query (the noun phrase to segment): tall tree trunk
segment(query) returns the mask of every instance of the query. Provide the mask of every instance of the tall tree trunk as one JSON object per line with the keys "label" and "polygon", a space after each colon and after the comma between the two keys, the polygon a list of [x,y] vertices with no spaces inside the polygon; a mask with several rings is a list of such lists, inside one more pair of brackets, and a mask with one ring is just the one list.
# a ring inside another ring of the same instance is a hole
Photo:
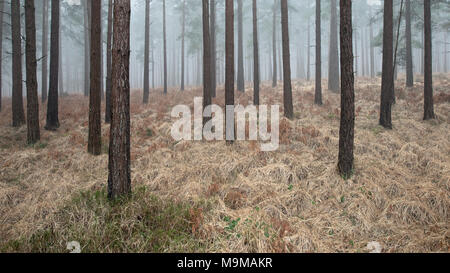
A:
{"label": "tall tree trunk", "polygon": [[311,77],[311,56],[310,58],[311,54],[310,52],[311,46],[310,27],[311,26],[310,22],[310,19],[308,16],[308,29],[307,38],[308,42],[307,51],[307,81],[310,81]]}
{"label": "tall tree trunk", "polygon": [[244,58],[243,37],[243,0],[238,0],[238,68],[237,83],[237,87],[238,91],[244,92],[245,90],[244,69]]}
{"label": "tall tree trunk", "polygon": [[225,77],[225,93],[226,115],[226,140],[230,142],[235,139],[235,131],[234,106],[235,102],[234,95],[235,67],[234,44],[234,1],[225,1],[226,9],[226,14],[225,18],[226,24],[225,35],[226,33],[225,42],[225,51],[226,57],[225,64],[226,68]]}
{"label": "tall tree trunk", "polygon": [[91,19],[91,43],[90,65],[91,69],[90,76],[90,92],[89,127],[88,148],[88,152],[93,155],[101,155],[101,79],[102,81],[101,72],[101,32],[102,34],[101,25],[101,1],[91,1],[91,12],[92,10]]}
{"label": "tall tree trunk", "polygon": [[282,30],[283,64],[283,71],[284,77],[283,75],[284,85],[284,94],[283,98],[284,102],[284,112],[285,116],[289,119],[293,119],[294,115],[293,110],[292,93],[291,80],[290,54],[289,27],[288,29],[289,24],[288,15],[288,5],[287,0],[281,0],[281,18]]}
{"label": "tall tree trunk", "polygon": [[276,87],[277,85],[277,72],[278,74],[277,67],[277,39],[277,35],[276,31],[277,27],[276,28],[277,16],[276,17],[277,13],[276,14],[277,8],[277,0],[274,0],[273,9],[273,30],[272,28],[273,35],[272,40],[273,58],[273,62],[272,81],[272,87]]}
{"label": "tall tree trunk", "polygon": [[130,53],[130,0],[114,0],[114,16],[112,58],[112,85],[111,100],[112,114],[110,134],[109,155],[108,196],[111,199],[131,193],[130,142],[130,94],[129,75]]}
{"label": "tall tree trunk", "polygon": [[339,140],[339,156],[338,168],[340,173],[343,177],[348,178],[352,175],[354,158],[354,137],[355,115],[355,105],[354,82],[353,64],[352,27],[352,0],[340,0],[340,33],[341,63],[341,82],[342,86],[341,91],[341,112]]}
{"label": "tall tree trunk", "polygon": [[406,39],[406,86],[411,88],[414,84],[413,73],[413,65],[412,48],[411,27],[411,5],[410,0],[406,0],[406,29],[405,33]]}
{"label": "tall tree trunk", "polygon": [[211,89],[212,85],[211,78],[211,50],[210,29],[209,22],[210,24],[209,11],[210,11],[209,6],[209,0],[202,0],[203,34],[203,110],[204,114],[203,119],[203,126],[205,126],[207,122],[211,119],[211,111],[206,111],[206,108],[211,105]]}
{"label": "tall tree trunk", "polygon": [[87,97],[89,94],[89,82],[90,72],[89,74],[90,66],[89,68],[90,60],[89,62],[90,46],[90,15],[89,0],[81,0],[82,6],[83,4],[84,14],[84,95]]}
{"label": "tall tree trunk", "polygon": [[64,90],[64,83],[63,76],[64,78],[63,71],[62,67],[63,65],[63,60],[62,47],[62,43],[61,39],[62,33],[61,28],[60,30],[58,43],[59,53],[59,61],[58,68],[59,72],[58,87],[60,96],[63,96],[65,91]]}
{"label": "tall tree trunk", "polygon": [[4,2],[2,1],[0,1],[0,23],[1,21],[0,28],[0,113],[2,110],[2,91],[3,87],[2,78],[2,73],[3,55],[3,20],[4,6]]}
{"label": "tall tree trunk", "polygon": [[49,0],[43,0],[43,14],[42,19],[43,17],[42,28],[42,58],[41,63],[42,61],[41,76],[42,76],[41,83],[41,98],[43,103],[47,100],[48,84],[48,53],[49,55],[48,48],[48,10]]}
{"label": "tall tree trunk", "polygon": [[150,24],[150,0],[145,0],[145,28],[144,61],[144,79],[143,88],[144,86],[143,95],[143,102],[144,104],[148,104],[149,100],[149,46]]}
{"label": "tall tree trunk", "polygon": [[366,75],[366,73],[365,69],[366,65],[365,60],[365,54],[364,37],[364,27],[361,27],[361,35],[360,33],[361,38],[360,43],[361,41],[361,74],[364,78]]}
{"label": "tall tree trunk", "polygon": [[339,92],[339,61],[338,42],[338,38],[337,7],[337,0],[331,0],[331,8],[330,31],[330,44],[329,71],[328,75],[329,79],[328,84],[328,89],[335,92]]}
{"label": "tall tree trunk", "polygon": [[113,11],[113,0],[108,0],[108,19],[107,42],[107,64],[106,87],[106,91],[105,114],[105,122],[109,124],[111,121],[111,99],[112,77],[112,27],[113,23],[112,19]]}
{"label": "tall tree trunk", "polygon": [[27,0],[25,3],[26,37],[26,70],[27,102],[27,144],[35,144],[40,138],[39,115],[39,108],[37,88],[37,79],[36,40],[35,11],[34,0]]}
{"label": "tall tree trunk", "polygon": [[254,61],[254,105],[259,105],[260,97],[259,99],[260,85],[260,76],[259,55],[258,33],[258,19],[257,0],[253,0],[253,39],[254,57],[253,55]]}
{"label": "tall tree trunk", "polygon": [[163,45],[164,63],[164,80],[163,78],[164,84],[164,94],[167,94],[167,51],[167,46],[166,41],[167,43],[166,34],[166,0],[163,0]]}
{"label": "tall tree trunk", "polygon": [[23,94],[22,96],[23,89],[22,80],[23,78],[22,73],[21,34],[20,5],[20,1],[11,1],[11,22],[12,44],[12,82],[12,126],[15,127],[19,127],[25,124],[25,120],[23,102]]}
{"label": "tall tree trunk", "polygon": [[151,51],[152,58],[151,56],[152,68],[152,89],[155,89],[155,67],[154,50],[155,46],[154,48],[153,38],[152,40],[152,44],[151,42],[152,46]]}
{"label": "tall tree trunk", "polygon": [[382,80],[381,100],[380,109],[380,125],[388,129],[392,129],[391,110],[393,101],[393,81],[394,83],[393,74],[393,15],[393,0],[384,0],[384,15],[383,38],[383,57]]}
{"label": "tall tree trunk", "polygon": [[316,71],[315,84],[316,82],[315,89],[315,104],[320,105],[322,105],[322,90],[321,81],[322,75],[321,77],[322,72],[321,65],[322,65],[321,58],[321,0],[316,0]]}
{"label": "tall tree trunk", "polygon": [[211,53],[211,95],[214,99],[216,96],[216,88],[217,84],[216,80],[217,72],[216,57],[217,59],[216,46],[216,4],[215,0],[211,0],[211,4],[210,8],[211,12],[210,21],[210,27]]}
{"label": "tall tree trunk", "polygon": [[430,0],[424,0],[424,17],[425,49],[425,67],[424,90],[424,120],[434,119],[435,118],[433,98],[433,92],[432,69],[432,37],[431,14],[431,6]]}
{"label": "tall tree trunk", "polygon": [[183,0],[182,7],[182,24],[181,51],[181,91],[184,91],[185,89],[185,35],[186,15],[186,0]]}
{"label": "tall tree trunk", "polygon": [[59,58],[59,34],[60,0],[52,0],[51,13],[51,46],[50,53],[51,51],[50,62],[50,84],[48,97],[47,112],[47,117],[46,122],[45,129],[50,131],[54,131],[59,128],[58,107],[58,100]]}
{"label": "tall tree trunk", "polygon": [[375,61],[374,44],[373,46],[374,41],[373,26],[372,13],[371,11],[370,26],[370,71],[371,78],[373,78],[376,76],[375,69]]}

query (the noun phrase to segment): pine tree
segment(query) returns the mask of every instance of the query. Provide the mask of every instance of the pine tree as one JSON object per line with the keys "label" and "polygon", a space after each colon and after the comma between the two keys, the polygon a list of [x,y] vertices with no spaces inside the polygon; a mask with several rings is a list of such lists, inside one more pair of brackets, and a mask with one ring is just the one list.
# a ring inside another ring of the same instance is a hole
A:
{"label": "pine tree", "polygon": [[353,67],[353,63],[352,18],[352,0],[340,0],[340,28],[341,68],[341,112],[339,140],[339,157],[338,168],[341,175],[346,178],[350,177],[353,171],[354,151],[354,136],[355,114],[354,74]]}
{"label": "pine tree", "polygon": [[91,32],[90,39],[91,37],[90,58],[90,91],[89,95],[90,99],[89,114],[89,125],[88,148],[88,152],[93,155],[101,155],[101,83],[102,79],[101,74],[101,45],[101,1],[91,1]]}
{"label": "pine tree", "polygon": [[22,74],[21,35],[20,5],[20,1],[11,1],[11,22],[12,44],[12,73],[13,77],[12,82],[12,127],[19,127],[25,124],[25,119],[23,103],[23,98],[22,94],[23,90],[23,86],[22,82],[23,78]]}
{"label": "pine tree", "polygon": [[392,129],[391,112],[392,105],[393,101],[393,84],[394,80],[393,69],[393,6],[393,0],[384,0],[384,16],[383,39],[383,54],[382,77],[381,97],[380,112],[380,125],[388,129]]}
{"label": "pine tree", "polygon": [[36,40],[35,10],[34,0],[25,0],[26,47],[26,70],[27,102],[27,144],[33,144],[40,140],[39,115],[39,108],[37,88],[37,79]]}
{"label": "pine tree", "polygon": [[131,190],[130,146],[130,94],[129,75],[130,53],[130,0],[114,0],[113,31],[112,60],[112,81],[111,104],[112,113],[110,134],[109,155],[108,198],[114,199],[120,196],[130,194]]}
{"label": "pine tree", "polygon": [[283,72],[284,90],[284,94],[283,98],[284,102],[284,115],[289,119],[294,119],[292,96],[291,76],[290,57],[290,51],[289,30],[288,9],[288,5],[287,0],[281,0],[281,14],[282,34],[283,56]]}
{"label": "pine tree", "polygon": [[432,37],[431,14],[431,5],[430,0],[424,0],[424,16],[425,48],[425,58],[424,63],[425,63],[424,94],[424,120],[434,119],[435,117],[434,111],[433,94],[432,68]]}

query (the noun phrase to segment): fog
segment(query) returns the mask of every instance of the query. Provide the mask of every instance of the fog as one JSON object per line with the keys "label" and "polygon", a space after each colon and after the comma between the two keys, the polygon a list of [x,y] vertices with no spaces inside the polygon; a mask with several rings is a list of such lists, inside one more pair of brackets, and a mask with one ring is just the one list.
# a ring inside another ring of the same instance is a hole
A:
{"label": "fog", "polygon": [[[60,93],[84,93],[84,30],[84,10],[80,0],[63,0],[61,6],[61,60]],[[381,72],[382,5],[380,1],[374,0],[354,1],[354,40],[355,70],[358,76],[370,76],[371,67],[370,47],[374,49],[373,68],[376,76]],[[315,1],[296,0],[289,2],[291,57],[292,75],[294,79],[314,79],[315,53]],[[186,86],[200,86],[202,82],[202,33],[201,0],[187,0],[186,5]],[[181,52],[182,0],[166,0],[167,12],[167,59],[169,88],[176,88],[180,86],[181,68]],[[132,89],[143,89],[145,19],[145,0],[132,0],[131,33],[130,83]],[[162,0],[152,0],[150,11],[150,86],[154,91],[162,86],[163,48],[163,39]],[[272,77],[272,56],[273,14],[274,0],[259,0],[259,36],[261,81],[269,81]],[[435,24],[433,36],[433,72],[448,72],[448,17],[445,9],[433,7],[433,20]],[[9,9],[9,3],[5,3],[5,15],[3,21],[3,78],[2,82],[3,96],[11,96],[11,35]],[[251,1],[244,0],[244,70],[246,85],[251,85],[253,73],[253,57]],[[219,87],[224,81],[224,0],[216,0],[217,82]],[[423,64],[422,16],[420,7],[412,8],[414,73],[421,73]],[[322,0],[322,76],[327,79],[330,29],[330,0]],[[43,1],[36,1],[37,53],[38,61],[44,56],[41,48],[42,42],[42,27]],[[279,7],[277,3],[277,45],[278,79],[282,79],[281,58],[281,28]],[[405,24],[403,18],[400,29],[398,62],[399,66],[398,73],[404,73],[403,55],[405,44],[403,37]],[[106,39],[108,2],[103,0],[103,53],[106,54]],[[397,29],[400,0],[395,2],[394,16],[396,20],[395,33]],[[38,62],[38,79],[40,80],[41,62]],[[105,78],[106,58],[104,54],[103,61],[105,67],[103,73]],[[447,9],[449,3],[442,3]],[[24,18],[22,18],[22,30],[24,26]],[[308,42],[308,30],[311,38]],[[237,48],[237,36],[234,43]],[[372,28],[373,37],[369,36]],[[234,33],[237,35],[237,25]],[[38,89],[41,92],[40,83]]]}

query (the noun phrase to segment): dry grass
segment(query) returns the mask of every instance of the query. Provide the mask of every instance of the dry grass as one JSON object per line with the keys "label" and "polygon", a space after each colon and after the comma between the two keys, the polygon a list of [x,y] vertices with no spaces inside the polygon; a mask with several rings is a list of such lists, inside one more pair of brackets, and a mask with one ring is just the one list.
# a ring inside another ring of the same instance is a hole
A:
{"label": "dry grass", "polygon": [[[339,125],[339,95],[324,91],[324,107],[313,106],[313,84],[305,82],[293,82],[295,121],[283,120],[280,126],[282,144],[277,152],[263,153],[256,142],[239,142],[230,146],[223,142],[175,142],[170,136],[171,123],[170,110],[173,105],[183,103],[193,107],[193,95],[200,96],[202,90],[190,90],[183,93],[173,91],[167,96],[160,95],[160,89],[152,94],[150,106],[140,105],[140,92],[132,92],[132,181],[134,189],[145,189],[119,206],[108,204],[94,196],[106,187],[108,126],[103,127],[104,153],[97,158],[86,154],[88,100],[78,95],[61,99],[61,129],[55,133],[42,131],[42,142],[32,147],[26,146],[26,128],[14,129],[10,127],[11,118],[9,100],[0,118],[0,246],[6,251],[41,251],[64,252],[67,241],[79,240],[86,251],[115,252],[155,251],[258,252],[367,252],[366,245],[374,240],[381,244],[383,252],[448,252],[450,245],[449,223],[450,209],[450,105],[448,100],[450,87],[448,75],[437,75],[434,80],[438,120],[422,122],[423,94],[420,78],[413,89],[396,88],[397,102],[393,110],[394,131],[387,131],[378,125],[380,80],[358,79],[356,90],[356,104],[355,175],[345,182],[336,172]],[[140,236],[143,210],[151,209],[146,219],[174,215],[171,206],[173,202],[181,207],[169,226],[158,224],[143,227],[156,232],[162,228],[174,231],[167,240],[157,241]],[[261,94],[263,104],[282,103],[282,86],[274,89],[264,84]],[[251,101],[251,88],[244,94],[237,94],[237,101],[245,105]],[[223,90],[219,88],[216,103],[223,106]],[[41,110],[41,127],[45,119]],[[126,228],[118,233],[116,226]],[[80,191],[85,198],[79,201]]]}

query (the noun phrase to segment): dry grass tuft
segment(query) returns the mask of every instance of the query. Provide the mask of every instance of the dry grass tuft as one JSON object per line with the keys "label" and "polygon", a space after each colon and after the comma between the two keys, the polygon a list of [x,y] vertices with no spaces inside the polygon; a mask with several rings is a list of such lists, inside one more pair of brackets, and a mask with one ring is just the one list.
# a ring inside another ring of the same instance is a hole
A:
{"label": "dry grass tuft", "polygon": [[[439,75],[435,80],[437,121],[422,121],[423,84],[417,82],[415,88],[403,89],[403,78],[397,84],[397,102],[393,109],[394,130],[385,130],[378,125],[380,79],[357,79],[356,90],[355,168],[352,179],[343,180],[336,171],[339,135],[340,95],[324,91],[324,107],[313,106],[313,82],[293,81],[295,120],[282,119],[280,126],[281,145],[278,151],[267,153],[260,151],[258,142],[236,142],[233,146],[222,142],[175,142],[170,135],[172,106],[179,104],[193,105],[193,96],[201,96],[203,90],[193,88],[182,93],[174,89],[164,96],[160,90],[152,91],[149,105],[141,105],[141,91],[133,91],[131,98],[132,166],[133,196],[119,205],[109,203],[104,196],[107,176],[109,125],[104,125],[102,130],[104,153],[97,158],[86,154],[87,136],[88,100],[82,96],[68,96],[61,99],[61,127],[55,134],[42,130],[42,141],[34,146],[26,146],[26,128],[12,129],[10,100],[6,98],[0,122],[0,251],[66,252],[66,242],[79,240],[85,252],[366,252],[368,242],[380,242],[383,252],[448,252],[450,245],[449,233],[450,195],[450,114],[448,75]],[[282,104],[282,85],[274,89],[267,83],[261,86],[261,104]],[[251,88],[244,93],[236,93],[236,100],[247,106],[251,101]],[[224,104],[223,88],[219,88],[215,103]],[[45,112],[40,111],[41,126],[45,123]]]}

